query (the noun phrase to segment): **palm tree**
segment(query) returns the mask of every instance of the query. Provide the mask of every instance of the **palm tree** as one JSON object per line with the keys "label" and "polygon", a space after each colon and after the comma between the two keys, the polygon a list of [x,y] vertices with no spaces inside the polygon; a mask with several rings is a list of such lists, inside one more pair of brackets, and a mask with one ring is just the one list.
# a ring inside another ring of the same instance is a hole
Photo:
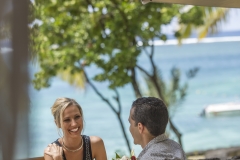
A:
{"label": "palm tree", "polygon": [[[207,34],[212,34],[217,32],[221,23],[225,22],[228,16],[230,9],[228,8],[207,7],[201,7],[187,6],[187,10],[191,10],[198,9],[200,13],[204,15],[201,23],[197,25],[195,24],[189,24],[181,23],[181,25],[179,26],[178,35],[178,39],[180,44],[181,42],[181,40],[185,38],[187,38],[191,36],[192,32],[196,31],[199,39],[203,38],[207,36]],[[196,19],[198,18],[197,16]]]}

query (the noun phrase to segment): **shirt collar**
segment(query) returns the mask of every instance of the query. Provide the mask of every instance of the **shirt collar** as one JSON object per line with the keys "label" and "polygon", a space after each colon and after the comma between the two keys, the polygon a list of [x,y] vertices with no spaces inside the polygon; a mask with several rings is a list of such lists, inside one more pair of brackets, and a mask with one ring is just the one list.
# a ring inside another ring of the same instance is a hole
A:
{"label": "shirt collar", "polygon": [[166,133],[159,135],[153,139],[148,143],[146,147],[144,147],[145,149],[148,145],[148,147],[155,143],[157,143],[161,141],[163,141],[167,139],[167,136],[164,134]]}
{"label": "shirt collar", "polygon": [[167,136],[164,134],[166,133],[159,135],[151,140],[143,149],[139,155],[138,157],[141,157],[148,149],[149,147],[150,149],[150,146],[156,143],[163,141],[167,139]]}

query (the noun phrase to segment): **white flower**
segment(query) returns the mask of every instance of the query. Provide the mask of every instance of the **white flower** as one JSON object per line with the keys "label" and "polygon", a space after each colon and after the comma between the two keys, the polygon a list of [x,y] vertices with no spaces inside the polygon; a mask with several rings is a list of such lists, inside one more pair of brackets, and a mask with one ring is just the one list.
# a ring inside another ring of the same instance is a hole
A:
{"label": "white flower", "polygon": [[131,160],[131,159],[125,156],[124,156],[119,160]]}
{"label": "white flower", "polygon": [[123,158],[118,158],[115,160],[130,160],[132,159],[126,156],[121,157]]}
{"label": "white flower", "polygon": [[[112,160],[130,160],[132,159],[126,156],[120,157],[116,152],[116,159],[113,158]],[[136,159],[135,156],[134,152],[135,151],[131,150],[131,157],[135,157],[133,158]]]}

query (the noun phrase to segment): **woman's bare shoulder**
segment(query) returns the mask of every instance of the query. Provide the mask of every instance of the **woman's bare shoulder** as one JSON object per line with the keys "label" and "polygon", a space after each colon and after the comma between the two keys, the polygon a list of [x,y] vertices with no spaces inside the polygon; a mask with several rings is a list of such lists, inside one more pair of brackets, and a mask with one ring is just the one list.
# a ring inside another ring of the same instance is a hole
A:
{"label": "woman's bare shoulder", "polygon": [[92,152],[93,158],[95,158],[97,160],[105,160],[107,159],[106,152],[103,140],[101,140],[103,139],[97,136],[90,136],[90,140],[92,148]]}
{"label": "woman's bare shoulder", "polygon": [[91,143],[102,143],[103,142],[102,138],[101,138],[97,136],[89,136],[90,138]]}
{"label": "woman's bare shoulder", "polygon": [[104,147],[104,143],[102,139],[103,138],[101,138],[97,136],[90,136],[90,140],[92,148],[93,147],[102,147],[106,148]]}

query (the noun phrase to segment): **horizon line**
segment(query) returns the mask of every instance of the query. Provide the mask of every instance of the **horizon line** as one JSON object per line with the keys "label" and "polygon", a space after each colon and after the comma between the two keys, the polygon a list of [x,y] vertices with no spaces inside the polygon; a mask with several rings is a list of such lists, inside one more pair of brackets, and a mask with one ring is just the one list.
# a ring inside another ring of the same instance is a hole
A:
{"label": "horizon line", "polygon": [[[240,36],[227,36],[225,37],[208,37],[200,39],[198,38],[191,38],[183,39],[180,44],[178,40],[179,39],[172,39],[164,41],[162,40],[154,40],[153,43],[156,46],[172,45],[187,44],[205,43],[211,43],[228,42],[240,42]],[[2,47],[0,46],[1,53],[12,51],[13,50],[9,47]],[[142,46],[142,42],[140,41],[137,42],[139,46]],[[149,45],[153,44],[152,43],[152,41],[149,41]]]}
{"label": "horizon line", "polygon": [[[181,42],[181,44],[188,44],[205,43],[210,43],[227,42],[237,42],[239,41],[240,43],[240,36],[229,36],[225,37],[208,37],[200,39],[198,38],[191,38],[183,39]],[[165,41],[165,42],[161,40],[154,40],[153,43],[155,46],[168,45],[179,45],[179,43],[178,39],[172,39]]]}

